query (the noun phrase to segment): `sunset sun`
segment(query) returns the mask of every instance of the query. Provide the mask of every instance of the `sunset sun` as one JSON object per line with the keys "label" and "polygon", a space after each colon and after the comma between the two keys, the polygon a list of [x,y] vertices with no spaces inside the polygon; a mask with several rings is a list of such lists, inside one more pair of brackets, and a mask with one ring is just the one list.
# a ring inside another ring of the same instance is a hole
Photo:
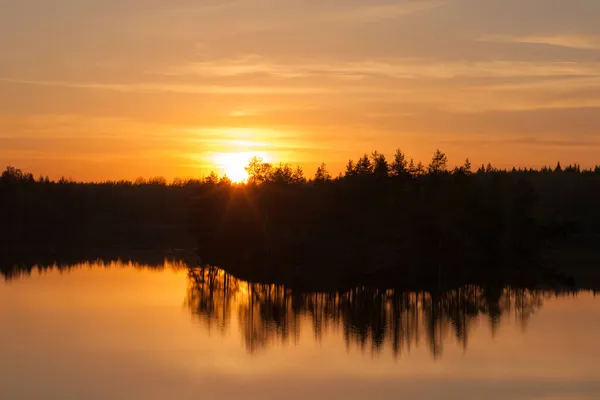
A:
{"label": "sunset sun", "polygon": [[246,169],[251,159],[255,156],[263,156],[250,152],[234,152],[230,153],[220,153],[215,156],[214,159],[215,164],[221,174],[226,175],[235,183],[241,183],[248,180],[248,174]]}

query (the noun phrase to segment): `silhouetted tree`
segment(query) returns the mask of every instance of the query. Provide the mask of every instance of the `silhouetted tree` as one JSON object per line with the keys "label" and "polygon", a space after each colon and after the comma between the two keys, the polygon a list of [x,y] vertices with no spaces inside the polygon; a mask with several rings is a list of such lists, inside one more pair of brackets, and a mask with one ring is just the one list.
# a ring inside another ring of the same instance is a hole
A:
{"label": "silhouetted tree", "polygon": [[357,175],[357,171],[356,166],[353,160],[349,160],[346,166],[345,175],[345,177],[353,177]]}
{"label": "silhouetted tree", "polygon": [[413,158],[411,158],[408,167],[408,171],[411,176],[413,176],[417,175],[417,168],[414,162]]}
{"label": "silhouetted tree", "polygon": [[581,171],[580,165],[576,163],[574,164],[569,166],[565,168],[565,172],[574,173],[580,173]]}
{"label": "silhouetted tree", "polygon": [[472,166],[470,161],[467,157],[463,166],[463,172],[468,175],[470,175],[472,172]]}
{"label": "silhouetted tree", "polygon": [[366,154],[358,160],[356,164],[355,170],[357,175],[360,176],[365,176],[372,175],[373,173],[373,165],[368,155]]}
{"label": "silhouetted tree", "polygon": [[249,177],[248,182],[255,185],[264,183],[272,180],[273,168],[270,163],[265,163],[261,157],[253,157],[246,168]]}
{"label": "silhouetted tree", "polygon": [[560,161],[558,161],[556,166],[554,172],[560,173],[563,172],[563,171]]}
{"label": "silhouetted tree", "polygon": [[389,174],[390,167],[386,159],[384,154],[375,151],[372,153],[373,173],[377,178],[388,178]]}
{"label": "silhouetted tree", "polygon": [[158,186],[165,186],[167,185],[167,181],[166,178],[162,177],[154,177],[149,179],[148,184]]}
{"label": "silhouetted tree", "polygon": [[205,178],[205,183],[211,185],[216,185],[219,181],[217,174],[213,171],[212,170],[208,177]]}
{"label": "silhouetted tree", "polygon": [[299,166],[297,166],[293,173],[292,177],[293,183],[299,184],[306,183],[306,178],[305,178],[303,169]]}
{"label": "silhouetted tree", "polygon": [[268,182],[284,184],[294,183],[294,172],[290,165],[286,164],[280,163],[280,165],[274,169],[270,175],[265,178],[265,181]]}
{"label": "silhouetted tree", "polygon": [[418,176],[424,175],[425,173],[425,168],[422,162],[419,161],[415,169],[415,174]]}
{"label": "silhouetted tree", "polygon": [[409,175],[408,165],[405,154],[399,149],[397,149],[394,156],[394,160],[391,165],[391,172],[393,176],[399,177],[403,177]]}
{"label": "silhouetted tree", "polygon": [[15,183],[19,182],[24,183],[31,183],[35,182],[35,178],[34,178],[33,174],[27,173],[23,173],[23,171],[12,166],[8,166],[2,174],[1,179],[5,182],[10,182]]}
{"label": "silhouetted tree", "polygon": [[465,175],[467,176],[472,174],[471,165],[471,163],[468,158],[467,158],[462,166],[459,166],[455,167],[453,173],[456,175]]}
{"label": "silhouetted tree", "polygon": [[329,172],[325,163],[321,163],[321,164],[317,169],[314,179],[317,182],[326,182],[331,181],[332,178]]}
{"label": "silhouetted tree", "polygon": [[435,175],[443,173],[447,171],[448,158],[447,158],[446,154],[442,152],[438,149],[434,154],[430,163],[428,167],[428,172]]}
{"label": "silhouetted tree", "polygon": [[223,185],[228,186],[232,185],[232,182],[230,178],[225,174],[219,180],[219,185]]}

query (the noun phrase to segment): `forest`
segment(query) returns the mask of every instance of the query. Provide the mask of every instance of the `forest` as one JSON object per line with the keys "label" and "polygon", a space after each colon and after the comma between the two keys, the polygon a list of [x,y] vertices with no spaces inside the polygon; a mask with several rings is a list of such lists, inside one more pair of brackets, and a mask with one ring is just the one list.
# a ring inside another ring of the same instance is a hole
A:
{"label": "forest", "polygon": [[399,282],[408,287],[426,282],[437,285],[451,285],[491,280],[536,282],[542,278],[569,284],[574,279],[565,264],[597,265],[600,233],[600,166],[586,170],[577,165],[525,169],[499,170],[488,164],[474,169],[469,160],[451,169],[447,155],[437,149],[428,164],[415,162],[398,149],[390,161],[380,152],[362,155],[357,161],[350,160],[344,173],[334,178],[323,163],[313,176],[307,178],[303,170],[286,164],[273,165],[255,157],[247,166],[248,182],[236,184],[213,173],[204,179],[179,180],[169,183],[163,178],[145,180],[91,183],[39,178],[10,166],[0,176],[1,240],[3,253],[40,251],[55,255],[65,250],[111,248],[133,249],[150,248],[195,248],[203,263],[222,267],[248,280],[281,283],[310,288],[351,286],[366,281]]}

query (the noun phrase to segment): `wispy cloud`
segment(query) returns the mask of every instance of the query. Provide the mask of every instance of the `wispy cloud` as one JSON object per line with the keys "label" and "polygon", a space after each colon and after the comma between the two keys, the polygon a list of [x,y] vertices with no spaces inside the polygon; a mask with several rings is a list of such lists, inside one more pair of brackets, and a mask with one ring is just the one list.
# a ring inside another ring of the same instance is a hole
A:
{"label": "wispy cloud", "polygon": [[102,90],[106,90],[118,92],[143,93],[160,93],[164,92],[186,94],[247,94],[249,95],[260,94],[266,95],[271,94],[309,94],[322,93],[328,90],[324,88],[307,87],[265,86],[223,86],[209,85],[146,83],[111,83],[39,80],[4,78],[0,78],[0,82],[55,87],[59,87],[77,89]]}
{"label": "wispy cloud", "polygon": [[469,146],[477,145],[494,146],[514,145],[525,146],[532,146],[537,148],[541,147],[572,148],[600,148],[600,140],[586,140],[572,139],[568,140],[560,139],[548,139],[532,136],[531,136],[513,138],[509,137],[503,137],[484,139],[451,139],[438,141],[442,144]]}
{"label": "wispy cloud", "polygon": [[[323,30],[336,29],[385,20],[395,19],[429,11],[444,6],[447,0],[398,0],[381,2],[373,1],[348,1],[344,0],[322,1],[289,0],[283,1],[261,0],[241,0],[215,4],[208,6],[201,5],[173,6],[162,9],[155,9],[139,15],[130,16],[123,28],[127,32],[133,30],[141,31],[148,35],[180,38],[197,35],[201,24],[203,38],[218,38],[274,31],[285,32],[291,29],[312,30]],[[157,25],[164,24],[164,20],[175,20],[179,22],[168,29],[157,29]]]}
{"label": "wispy cloud", "polygon": [[600,76],[600,63],[588,62],[552,61],[442,61],[431,59],[402,58],[356,61],[330,60],[314,63],[292,62],[279,62],[254,55],[214,61],[199,61],[171,67],[158,72],[167,75],[176,76],[231,77],[257,75],[265,75],[282,79],[313,77],[321,76],[346,80],[350,78],[360,79],[374,76],[401,79],[419,79],[486,78],[539,77],[566,76]]}
{"label": "wispy cloud", "polygon": [[411,0],[400,2],[381,4],[370,5],[348,9],[344,12],[333,13],[322,16],[319,20],[359,23],[364,23],[376,21],[384,19],[391,19],[426,11],[441,7],[445,5],[447,1],[431,0]]}
{"label": "wispy cloud", "polygon": [[242,76],[256,74],[266,74],[282,78],[292,78],[309,76],[312,73],[310,69],[296,67],[292,64],[281,64],[272,62],[257,55],[248,55],[246,56],[215,61],[201,61],[188,63],[171,67],[159,72],[159,73],[172,76],[185,75],[195,75],[209,77],[229,77]]}
{"label": "wispy cloud", "polygon": [[[600,95],[589,91],[600,90],[600,62],[542,61],[441,61],[430,59],[407,58],[349,61],[319,59],[311,63],[295,60],[281,61],[255,55],[244,57],[196,62],[173,67],[153,76],[145,74],[144,78],[154,81],[124,83],[21,79],[0,79],[17,84],[78,89],[88,91],[108,91],[139,94],[155,93],[215,95],[210,110],[193,110],[194,118],[189,112],[188,119],[195,122],[232,123],[232,118],[264,126],[281,123],[299,126],[339,124],[341,120],[332,108],[332,103],[357,115],[377,115],[381,110],[349,106],[350,99],[396,103],[409,113],[416,109],[441,110],[460,113],[493,110],[521,110],[596,107],[600,102]],[[291,112],[282,112],[281,107],[296,109],[306,107],[308,100],[311,106],[331,110],[324,114],[309,109],[300,117]],[[284,103],[273,103],[274,96],[287,96]],[[246,98],[234,104],[227,98],[241,96]],[[356,118],[351,115],[344,123]]]}
{"label": "wispy cloud", "polygon": [[591,50],[596,50],[600,49],[600,36],[596,35],[566,34],[532,34],[530,35],[490,35],[480,38],[480,41],[503,43],[513,43],[536,44],[548,45],[574,49]]}

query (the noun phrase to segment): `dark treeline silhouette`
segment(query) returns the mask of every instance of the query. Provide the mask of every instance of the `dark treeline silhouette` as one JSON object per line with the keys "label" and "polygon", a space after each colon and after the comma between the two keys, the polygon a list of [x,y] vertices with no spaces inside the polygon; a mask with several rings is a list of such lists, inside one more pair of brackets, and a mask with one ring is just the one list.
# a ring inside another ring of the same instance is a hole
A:
{"label": "dark treeline silhouette", "polygon": [[[599,262],[597,241],[600,229],[600,168],[585,170],[578,165],[551,168],[499,170],[488,164],[475,171],[468,159],[461,166],[450,169],[447,156],[438,150],[427,165],[408,159],[399,149],[391,161],[378,151],[348,162],[345,173],[333,178],[324,163],[309,180],[301,169],[282,164],[275,166],[255,157],[247,167],[249,178],[247,184],[233,184],[227,177],[219,178],[214,173],[204,179],[168,182],[163,179],[94,183],[37,178],[9,166],[0,177],[0,242],[4,252],[27,252],[32,248],[58,254],[66,249],[143,248],[164,248],[197,247],[205,263],[221,266],[241,276],[261,276],[262,281],[298,286],[349,287],[361,282],[390,281],[406,286],[441,285],[455,286],[462,283],[476,283],[500,279],[504,281],[553,281],[559,284],[573,284],[574,268]],[[569,271],[557,273],[557,268],[566,266],[574,254],[584,254]],[[598,272],[586,267],[586,276]]]}
{"label": "dark treeline silhouette", "polygon": [[[206,262],[221,266],[244,277],[262,274],[262,281],[299,286],[349,286],[374,279],[387,282],[393,280],[406,286],[429,284],[454,286],[461,283],[502,279],[508,282],[546,280],[552,275],[557,283],[572,284],[572,277],[552,270],[569,257],[553,250],[577,237],[577,244],[582,236],[593,242],[600,231],[600,168],[582,170],[578,165],[537,170],[499,170],[488,164],[474,172],[470,162],[450,170],[447,156],[438,149],[427,166],[409,159],[398,149],[391,163],[378,151],[347,163],[346,173],[333,179],[324,164],[319,167],[313,179],[306,181],[300,172],[286,165],[274,166],[256,158],[249,164],[249,185],[233,187],[217,185],[197,201],[194,219],[200,241],[200,252]],[[597,253],[587,248],[594,262],[598,260]]]}
{"label": "dark treeline silhouette", "polygon": [[487,320],[493,336],[500,329],[503,318],[511,318],[525,330],[530,317],[542,307],[544,299],[566,296],[576,296],[578,292],[574,289],[547,291],[529,288],[503,288],[499,286],[483,287],[468,285],[445,291],[417,291],[385,290],[362,286],[345,291],[316,293],[293,291],[281,285],[244,282],[218,268],[189,268],[189,285],[186,303],[192,313],[202,320],[209,330],[224,334],[229,330],[233,321],[236,317],[246,348],[252,353],[277,343],[294,344],[299,338],[303,322],[311,321],[314,338],[319,341],[328,332],[342,332],[348,349],[356,347],[378,353],[387,346],[391,349],[395,357],[425,344],[435,358],[442,356],[445,342],[453,339],[466,350],[469,342],[469,335],[479,319]]}
{"label": "dark treeline silhouette", "polygon": [[93,183],[76,182],[65,179],[52,181],[46,177],[36,178],[9,166],[0,177],[0,222],[3,228],[0,234],[0,242],[4,249],[44,250],[61,252],[65,250],[116,247],[129,248],[184,247],[189,241],[188,234],[189,207],[198,187],[203,185],[202,181],[179,181],[169,185],[163,177],[146,180]]}
{"label": "dark treeline silhouette", "polygon": [[56,270],[63,274],[72,270],[84,267],[105,268],[120,266],[124,267],[137,268],[161,269],[166,267],[173,268],[186,268],[197,265],[197,256],[189,252],[173,251],[169,252],[153,251],[130,251],[126,253],[120,253],[112,251],[100,251],[96,252],[72,250],[71,252],[63,253],[30,252],[26,253],[18,252],[6,252],[0,253],[0,277],[6,282],[22,279],[37,274],[42,274]]}

